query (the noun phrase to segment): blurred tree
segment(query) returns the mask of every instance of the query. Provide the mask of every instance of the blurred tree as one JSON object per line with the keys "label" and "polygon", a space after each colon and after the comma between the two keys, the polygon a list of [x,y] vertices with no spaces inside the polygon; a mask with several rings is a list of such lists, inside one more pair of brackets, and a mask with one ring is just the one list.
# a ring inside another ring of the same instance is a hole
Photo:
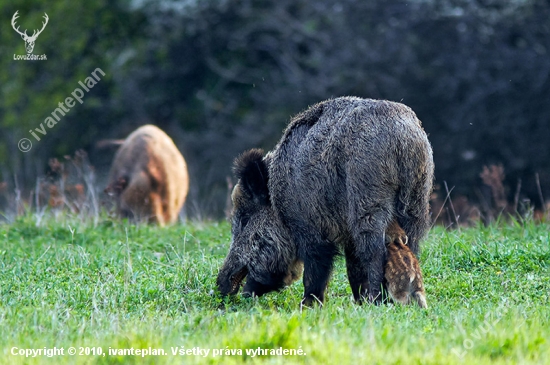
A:
{"label": "blurred tree", "polygon": [[[120,115],[119,103],[113,100],[117,94],[113,71],[120,62],[124,62],[124,55],[132,46],[132,42],[141,35],[140,28],[145,17],[129,9],[129,1],[59,1],[55,2],[18,0],[2,5],[0,12],[5,22],[2,28],[0,47],[0,81],[1,87],[0,108],[0,180],[14,181],[15,174],[21,186],[32,184],[37,175],[44,172],[48,158],[72,153],[79,148],[88,148],[107,131]],[[84,95],[82,104],[78,103],[50,129],[45,127],[47,134],[37,141],[28,130],[38,128],[65,99],[85,80],[98,67],[105,73],[97,84]],[[24,43],[21,38],[9,25],[9,20],[18,11],[17,25],[31,35],[33,29],[40,29],[45,12],[50,21],[37,39],[33,53],[37,55],[45,54],[48,60],[30,61],[14,60],[14,55],[25,54]],[[22,138],[29,138],[33,143],[32,149],[26,153],[19,151],[17,143]]]}
{"label": "blurred tree", "polygon": [[[151,121],[170,133],[189,163],[192,186],[187,211],[220,216],[227,194],[226,182],[234,156],[249,147],[273,148],[290,116],[321,100],[345,94],[401,101],[414,108],[433,142],[437,181],[446,180],[459,193],[475,197],[482,165],[503,163],[508,185],[513,188],[517,179],[523,177],[523,192],[538,204],[534,175],[538,170],[543,188],[550,187],[549,161],[550,105],[547,101],[550,91],[550,2],[546,0],[412,0],[333,1],[325,0],[240,0],[146,1],[85,4],[80,1],[37,6],[23,0],[1,8],[6,20],[19,8],[21,14],[31,14],[24,25],[39,24],[43,11],[47,11],[51,22],[38,40],[35,53],[47,53],[48,61],[26,62],[0,59],[2,90],[0,102],[0,165],[19,172],[27,165],[26,176],[32,176],[35,158],[68,153],[78,147],[89,147],[100,138],[122,138],[138,125]],[[108,74],[86,97],[84,104],[75,109],[26,155],[17,151],[16,142],[33,128],[97,66]],[[2,33],[1,54],[22,53],[24,45],[15,32]]]}
{"label": "blurred tree", "polygon": [[[546,0],[508,2],[473,0],[422,1],[380,0],[365,2],[351,0],[331,1],[282,0],[277,1],[228,0],[224,1],[202,1],[185,10],[167,9],[149,2],[147,11],[154,35],[143,53],[148,56],[127,80],[138,80],[140,90],[149,91],[139,99],[145,101],[145,113],[174,130],[181,126],[180,139],[196,164],[195,176],[199,176],[204,187],[200,200],[210,197],[216,202],[223,202],[224,176],[230,174],[231,159],[239,152],[251,146],[272,147],[291,115],[320,100],[339,95],[353,95],[402,101],[412,107],[423,121],[434,145],[437,178],[457,186],[456,192],[476,197],[473,187],[480,185],[479,174],[484,163],[504,162],[510,186],[521,176],[534,183],[533,172],[547,168],[548,146],[542,141],[550,135],[547,103],[550,35],[547,19],[550,7]],[[525,192],[531,195],[535,192],[533,184],[524,183]],[[543,181],[548,185],[550,176],[543,173]]]}

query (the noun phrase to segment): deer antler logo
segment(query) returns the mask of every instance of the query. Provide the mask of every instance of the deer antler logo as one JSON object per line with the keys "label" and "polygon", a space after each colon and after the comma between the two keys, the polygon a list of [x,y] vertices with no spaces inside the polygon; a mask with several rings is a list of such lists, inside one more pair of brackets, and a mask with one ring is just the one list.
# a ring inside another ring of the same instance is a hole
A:
{"label": "deer antler logo", "polygon": [[43,24],[42,29],[38,30],[34,30],[32,36],[28,36],[26,32],[27,30],[23,32],[19,31],[19,27],[16,28],[16,20],[19,16],[17,10],[11,19],[11,24],[14,30],[19,34],[25,42],[26,53],[30,54],[32,53],[36,40],[38,36],[43,31],[47,24],[49,19],[46,12],[44,16],[45,22],[41,23]]}

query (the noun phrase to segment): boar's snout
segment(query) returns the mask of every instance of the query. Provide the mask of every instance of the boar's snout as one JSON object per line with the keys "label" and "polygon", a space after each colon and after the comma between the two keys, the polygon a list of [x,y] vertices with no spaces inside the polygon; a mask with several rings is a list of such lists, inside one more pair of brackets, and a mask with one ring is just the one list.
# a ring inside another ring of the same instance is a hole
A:
{"label": "boar's snout", "polygon": [[241,284],[247,275],[248,273],[248,269],[245,265],[236,269],[222,269],[219,274],[217,280],[218,289],[222,295],[235,295],[239,291]]}

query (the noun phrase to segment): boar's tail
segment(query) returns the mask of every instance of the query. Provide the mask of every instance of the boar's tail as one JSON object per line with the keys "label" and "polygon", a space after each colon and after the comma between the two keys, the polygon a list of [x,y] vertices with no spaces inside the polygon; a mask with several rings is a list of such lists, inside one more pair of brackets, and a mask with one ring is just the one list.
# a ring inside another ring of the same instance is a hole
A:
{"label": "boar's tail", "polygon": [[424,237],[428,230],[430,225],[429,204],[429,199],[432,189],[433,164],[431,161],[431,156],[427,156],[415,165],[403,166],[402,165],[399,180],[407,182],[402,184],[396,198],[395,207],[395,212],[398,223],[403,229],[408,237],[409,246],[416,256],[419,251],[419,240]]}

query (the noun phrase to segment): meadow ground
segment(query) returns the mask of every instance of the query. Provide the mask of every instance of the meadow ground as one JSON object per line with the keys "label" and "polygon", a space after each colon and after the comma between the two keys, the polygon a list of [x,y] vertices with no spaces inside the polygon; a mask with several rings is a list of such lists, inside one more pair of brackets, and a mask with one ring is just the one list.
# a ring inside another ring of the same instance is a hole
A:
{"label": "meadow ground", "polygon": [[[252,363],[289,364],[537,364],[550,363],[550,242],[549,225],[513,224],[448,231],[435,227],[424,241],[421,257],[429,308],[423,311],[416,306],[360,305],[353,304],[342,258],[338,263],[328,290],[325,308],[300,311],[299,304],[303,288],[301,280],[281,292],[254,299],[238,297],[223,299],[213,293],[217,273],[229,246],[230,228],[227,223],[190,223],[167,228],[136,226],[106,220],[95,227],[66,217],[37,225],[30,215],[10,224],[0,224],[0,364],[116,364],[135,363],[158,364],[211,364]],[[63,349],[63,355],[27,357],[23,355],[25,349],[54,349]],[[137,349],[151,349],[161,354],[144,356]],[[121,355],[118,349],[133,349],[135,354]],[[273,349],[274,354],[260,354],[257,349]],[[295,355],[281,355],[282,350],[295,351]]]}

